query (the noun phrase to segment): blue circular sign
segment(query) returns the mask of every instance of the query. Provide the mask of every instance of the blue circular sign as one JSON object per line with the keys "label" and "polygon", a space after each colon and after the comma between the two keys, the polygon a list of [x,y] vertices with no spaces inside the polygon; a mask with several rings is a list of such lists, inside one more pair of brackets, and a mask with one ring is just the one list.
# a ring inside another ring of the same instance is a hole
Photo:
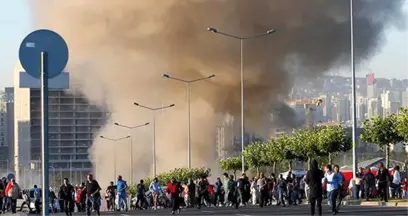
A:
{"label": "blue circular sign", "polygon": [[65,41],[60,35],[53,31],[45,29],[41,29],[33,32],[26,36],[20,45],[19,54],[20,63],[27,73],[36,78],[41,79],[41,52],[45,52],[47,57],[46,64],[46,69],[48,73],[48,78],[50,79],[62,73],[68,61],[69,56],[68,47]]}

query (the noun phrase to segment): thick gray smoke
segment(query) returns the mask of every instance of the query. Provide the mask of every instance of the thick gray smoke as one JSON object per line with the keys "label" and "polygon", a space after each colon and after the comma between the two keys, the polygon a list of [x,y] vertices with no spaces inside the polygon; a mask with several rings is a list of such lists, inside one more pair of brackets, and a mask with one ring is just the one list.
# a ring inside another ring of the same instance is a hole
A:
{"label": "thick gray smoke", "polygon": [[[278,97],[286,95],[296,74],[318,76],[331,68],[347,64],[350,46],[349,0],[227,0],[81,0],[59,1],[44,0],[31,2],[37,27],[54,29],[66,39],[70,48],[70,61],[68,69],[74,81],[91,100],[100,104],[107,103],[113,113],[112,120],[127,124],[139,124],[151,120],[152,113],[134,106],[133,102],[155,107],[175,103],[175,107],[159,113],[157,120],[158,171],[186,165],[187,125],[185,88],[183,84],[161,78],[160,74],[165,73],[184,79],[194,79],[216,73],[215,79],[192,85],[192,127],[193,165],[213,164],[214,146],[215,112],[229,113],[238,117],[240,109],[239,71],[240,67],[240,41],[206,32],[208,26],[236,35],[247,36],[263,32],[274,27],[278,32],[267,37],[245,41],[244,46],[246,121],[248,130],[261,131],[268,122],[268,112],[271,104],[280,103]],[[364,60],[376,53],[384,38],[384,30],[391,25],[403,25],[402,0],[355,0],[355,41],[358,60]],[[135,165],[139,176],[150,172],[151,161],[151,127],[134,131]],[[98,174],[113,178],[112,166],[113,144],[97,139],[95,145],[90,149]],[[129,168],[129,151],[128,142],[117,142],[119,171],[125,178]],[[101,132],[104,136],[117,137],[129,133],[109,123]],[[280,111],[282,122],[294,122],[292,111]]]}

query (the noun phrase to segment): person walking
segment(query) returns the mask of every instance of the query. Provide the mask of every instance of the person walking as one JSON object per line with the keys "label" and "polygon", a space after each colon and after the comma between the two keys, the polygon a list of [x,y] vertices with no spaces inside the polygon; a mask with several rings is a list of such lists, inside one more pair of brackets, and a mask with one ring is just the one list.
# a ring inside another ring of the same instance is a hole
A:
{"label": "person walking", "polygon": [[200,209],[203,202],[208,204],[208,206],[212,206],[211,205],[209,194],[210,196],[208,188],[209,184],[206,178],[205,177],[201,177],[201,178],[197,185],[197,208]]}
{"label": "person walking", "polygon": [[72,216],[72,211],[74,203],[73,204],[74,198],[73,196],[75,192],[74,189],[74,188],[69,182],[68,178],[64,178],[64,180],[63,184],[60,188],[60,192],[59,193],[60,197],[59,198],[63,200],[64,204],[64,208],[66,216]]}
{"label": "person walking", "polygon": [[91,210],[93,210],[96,212],[97,216],[100,216],[100,212],[101,196],[100,194],[101,188],[98,182],[94,179],[92,174],[88,174],[87,178],[87,182],[85,183],[86,191],[86,210],[87,216],[91,216]]}
{"label": "person walking", "polygon": [[230,179],[228,174],[227,173],[223,173],[223,179],[224,195],[224,206],[230,206],[229,195],[229,183]]}
{"label": "person walking", "polygon": [[8,179],[4,179],[3,183],[4,185],[4,191],[2,203],[2,209],[1,209],[3,214],[10,210],[9,207],[11,202],[11,198],[8,195],[8,193],[11,189],[12,185],[6,180]]}
{"label": "person walking", "polygon": [[187,184],[188,189],[188,193],[189,199],[190,202],[188,207],[194,207],[196,204],[196,185],[192,179],[189,179],[188,182],[188,186]]}
{"label": "person walking", "polygon": [[162,192],[162,190],[159,182],[157,176],[151,183],[149,187],[150,192],[151,191],[153,199],[153,203],[154,205],[153,209],[156,210],[158,206],[158,197],[160,192]]}
{"label": "person walking", "polygon": [[215,192],[215,197],[214,204],[215,206],[219,206],[220,204],[224,202],[224,195],[223,184],[220,178],[218,177],[216,182],[214,186]]}
{"label": "person walking", "polygon": [[142,179],[141,179],[139,184],[138,184],[136,189],[137,194],[137,198],[136,207],[137,208],[140,210],[142,210],[144,208],[145,204],[145,197],[146,189],[144,184],[144,180]]}
{"label": "person walking", "polygon": [[317,209],[318,215],[322,215],[322,200],[323,192],[322,179],[324,178],[324,174],[323,171],[318,168],[318,163],[316,160],[312,160],[311,163],[311,168],[307,173],[304,179],[304,180],[308,187],[308,191],[309,193],[307,196],[309,201],[310,209],[310,213],[312,216],[315,215],[315,209],[317,205]]}
{"label": "person walking", "polygon": [[325,171],[324,180],[327,185],[327,189],[329,201],[332,208],[333,215],[336,215],[338,212],[336,202],[339,192],[339,187],[340,183],[339,175],[332,171],[332,169],[331,165],[327,164],[325,167]]}
{"label": "person walking", "polygon": [[367,168],[366,172],[362,179],[365,196],[364,196],[367,202],[371,197],[372,191],[375,186],[375,177],[371,171],[371,169],[369,168]]}
{"label": "person walking", "polygon": [[400,168],[399,166],[395,166],[393,171],[392,184],[391,182],[392,194],[392,198],[402,198],[401,183],[402,181],[400,171],[399,173]]}
{"label": "person walking", "polygon": [[37,214],[40,214],[41,210],[40,206],[41,208],[42,193],[41,189],[36,185],[34,185],[34,200],[35,198],[34,202],[35,208]]}
{"label": "person walking", "polygon": [[106,194],[107,207],[108,211],[115,211],[116,207],[115,209],[116,187],[113,181],[111,181],[109,186],[107,187]]}
{"label": "person walking", "polygon": [[378,181],[378,190],[380,194],[381,201],[388,202],[388,192],[387,194],[388,186],[388,182],[390,178],[390,176],[388,170],[385,168],[383,163],[379,161],[378,166],[379,169],[376,177]]}
{"label": "person walking", "polygon": [[11,212],[12,214],[16,214],[17,204],[17,200],[19,197],[21,192],[21,188],[20,187],[17,183],[15,179],[10,179],[12,180],[8,183],[11,184],[10,190],[7,192],[7,196],[10,198]]}
{"label": "person walking", "polygon": [[259,206],[262,208],[266,203],[267,197],[268,196],[267,185],[266,179],[263,173],[260,173],[260,177],[258,181],[257,182],[258,187],[260,196],[259,202]]}
{"label": "person walking", "polygon": [[127,212],[128,211],[127,196],[126,190],[128,186],[126,180],[125,182],[120,174],[117,179],[117,185],[116,183],[117,193],[117,198],[118,202],[117,211],[119,211],[122,209],[123,209]]}
{"label": "person walking", "polygon": [[287,181],[284,179],[282,174],[279,174],[278,180],[277,181],[278,199],[277,203],[278,207],[282,202],[282,206],[284,207],[286,206],[285,201],[285,200],[288,195],[288,191]]}
{"label": "person walking", "polygon": [[180,185],[176,180],[174,177],[170,180],[172,181],[167,185],[166,191],[170,196],[172,209],[171,214],[174,215],[177,210],[177,213],[180,213],[179,196],[182,191],[182,189]]}

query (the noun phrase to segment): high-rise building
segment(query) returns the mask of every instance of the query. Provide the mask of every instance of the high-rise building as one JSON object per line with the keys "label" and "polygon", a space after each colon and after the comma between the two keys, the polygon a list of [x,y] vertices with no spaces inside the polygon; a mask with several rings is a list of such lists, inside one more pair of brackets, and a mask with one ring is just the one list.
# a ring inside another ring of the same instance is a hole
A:
{"label": "high-rise building", "polygon": [[395,91],[391,91],[387,90],[388,91],[384,91],[381,95],[381,97],[383,112],[383,116],[387,116],[398,112],[398,110],[401,105],[400,100],[399,93]]}
{"label": "high-rise building", "polygon": [[7,163],[7,172],[11,172],[13,171],[14,163],[14,88],[10,87],[6,87],[8,88],[5,88],[4,93],[2,98],[2,102],[5,109],[5,114],[4,118],[5,124],[5,145],[8,149],[6,153]]}
{"label": "high-rise building", "polygon": [[376,82],[374,75],[374,73],[370,73],[366,75],[367,87],[367,98],[376,98],[378,95],[377,89]]}
{"label": "high-rise building", "polygon": [[332,120],[332,98],[331,96],[327,94],[322,94],[324,95],[320,95],[319,98],[322,99],[322,105],[321,103],[322,108],[323,120],[321,121],[328,121]]}
{"label": "high-rise building", "polygon": [[235,156],[236,151],[238,150],[238,146],[234,146],[234,120],[233,116],[227,114],[223,114],[219,113],[218,115],[217,113],[217,123],[216,144],[217,158],[220,159],[225,159],[231,156]]}
{"label": "high-rise building", "polygon": [[341,97],[343,98],[339,98],[338,103],[338,109],[339,121],[341,122],[345,122],[350,120],[351,119],[350,110],[350,99],[349,101],[348,97]]}
{"label": "high-rise building", "polygon": [[402,98],[401,103],[402,101],[401,105],[405,107],[408,107],[408,87],[406,90],[402,92],[401,97]]}
{"label": "high-rise building", "polygon": [[371,118],[375,116],[382,116],[382,112],[381,101],[380,102],[378,98],[369,98],[367,104],[367,118]]}
{"label": "high-rise building", "polygon": [[4,173],[2,174],[8,173],[9,169],[8,151],[7,134],[7,109],[6,102],[1,100],[0,105],[0,173]]}
{"label": "high-rise building", "polygon": [[[92,171],[92,165],[89,159],[88,149],[93,143],[93,139],[100,128],[104,125],[107,118],[105,110],[89,104],[84,96],[67,92],[69,84],[69,77],[66,72],[54,78],[49,80],[49,125],[48,129],[49,133],[49,171],[54,180],[59,179],[60,182],[64,176],[71,179],[71,182],[78,183],[85,180],[86,174]],[[14,106],[15,118],[15,167],[16,177],[20,179],[20,184],[26,187],[35,183],[40,184],[41,160],[41,94],[38,81],[26,73],[22,71],[21,65],[17,65],[15,72]],[[58,184],[50,180],[51,184]]]}

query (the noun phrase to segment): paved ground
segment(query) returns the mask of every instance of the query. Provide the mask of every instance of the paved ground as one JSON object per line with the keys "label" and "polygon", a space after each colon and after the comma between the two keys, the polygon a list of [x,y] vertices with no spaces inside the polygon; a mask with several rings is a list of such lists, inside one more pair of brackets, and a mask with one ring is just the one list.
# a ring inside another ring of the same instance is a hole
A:
{"label": "paved ground", "polygon": [[[255,207],[244,207],[237,210],[230,208],[204,208],[200,210],[194,209],[182,209],[180,216],[181,215],[190,215],[201,216],[220,215],[243,216],[268,215],[284,215],[288,216],[303,215],[309,215],[309,210],[307,205],[300,205],[302,206],[280,207],[275,206],[263,208]],[[373,215],[390,216],[408,216],[408,209],[405,207],[375,207],[353,206],[342,206],[339,215],[363,215],[367,215],[375,216]],[[153,210],[143,211],[115,212],[105,212],[101,215],[106,215],[129,216],[138,215],[142,216],[146,215],[169,215],[169,210],[167,209],[154,211]],[[330,211],[328,206],[323,206],[323,215],[333,215]],[[63,215],[62,213],[57,215]]]}

